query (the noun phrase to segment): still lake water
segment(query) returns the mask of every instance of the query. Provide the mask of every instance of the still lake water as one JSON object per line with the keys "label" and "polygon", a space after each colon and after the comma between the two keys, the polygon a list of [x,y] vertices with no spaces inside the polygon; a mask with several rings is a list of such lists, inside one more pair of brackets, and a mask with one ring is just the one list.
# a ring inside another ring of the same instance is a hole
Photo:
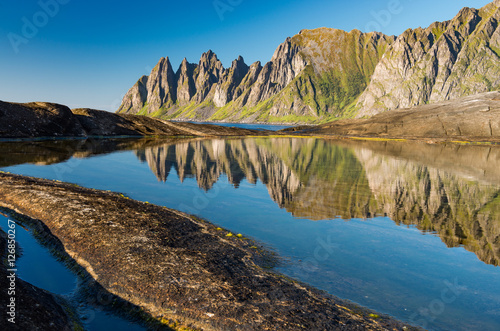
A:
{"label": "still lake water", "polygon": [[292,127],[294,125],[287,125],[265,124],[243,123],[235,123],[213,122],[203,122],[191,121],[187,121],[188,123],[201,124],[209,124],[227,127],[232,127],[244,129],[261,130],[277,131],[283,129]]}
{"label": "still lake water", "polygon": [[[500,146],[429,145],[421,143],[333,141],[309,138],[203,139],[76,141],[0,143],[0,166],[2,170],[20,174],[59,180],[99,189],[121,192],[133,198],[196,214],[236,233],[242,233],[264,243],[283,257],[283,262],[276,270],[340,297],[431,330],[500,330],[500,171]],[[25,274],[28,281],[42,287],[29,269]]]}

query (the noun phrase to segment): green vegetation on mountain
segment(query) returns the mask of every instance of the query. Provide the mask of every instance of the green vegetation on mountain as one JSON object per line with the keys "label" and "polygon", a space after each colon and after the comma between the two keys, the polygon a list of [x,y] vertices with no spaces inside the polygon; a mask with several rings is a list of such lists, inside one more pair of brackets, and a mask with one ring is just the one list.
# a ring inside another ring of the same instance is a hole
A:
{"label": "green vegetation on mountain", "polygon": [[500,88],[500,59],[496,50],[500,45],[500,30],[497,25],[500,18],[500,1],[497,0],[480,9],[464,8],[451,20],[443,22],[435,22],[427,28],[408,29],[388,48],[383,58],[378,64],[368,86],[356,102],[357,117],[367,117],[386,110],[409,107],[448,100],[485,92],[497,90]]}
{"label": "green vegetation on mountain", "polygon": [[316,123],[355,117],[367,117],[387,110],[427,104],[500,89],[500,30],[497,25],[500,20],[500,0],[496,0],[481,9],[463,8],[453,20],[432,23],[428,28],[408,29],[397,37],[375,32],[365,33],[355,30],[348,32],[327,28],[304,30],[279,45],[270,61],[263,66],[257,62],[248,67],[241,56],[225,69],[211,50],[203,54],[198,64],[190,64],[185,58],[175,74],[168,58],[162,58],[148,77],[144,76],[126,93],[118,112],[145,115],[164,118],[202,121]]}
{"label": "green vegetation on mountain", "polygon": [[[379,60],[394,39],[379,33],[362,33],[356,30],[349,32],[325,28],[310,30],[304,30],[279,46],[270,62],[263,67],[258,62],[249,67],[244,63],[242,58],[235,60],[230,68],[224,70],[221,63],[213,52],[204,53],[198,65],[192,65],[184,61],[175,74],[177,81],[172,82],[171,66],[167,59],[162,59],[145,83],[143,78],[127,93],[118,112],[123,113],[133,113],[169,119],[206,120],[220,121],[316,123],[339,118],[353,117],[355,100],[364,91]],[[159,95],[168,95],[164,92],[185,89],[187,82],[195,82],[204,88],[191,87],[192,91],[181,98],[178,91],[176,100],[169,97],[166,103],[159,105],[148,102],[152,92],[142,86],[159,86]],[[161,82],[157,84],[150,83],[151,77]],[[194,68],[190,72],[186,66]],[[164,67],[164,72],[157,71]]]}

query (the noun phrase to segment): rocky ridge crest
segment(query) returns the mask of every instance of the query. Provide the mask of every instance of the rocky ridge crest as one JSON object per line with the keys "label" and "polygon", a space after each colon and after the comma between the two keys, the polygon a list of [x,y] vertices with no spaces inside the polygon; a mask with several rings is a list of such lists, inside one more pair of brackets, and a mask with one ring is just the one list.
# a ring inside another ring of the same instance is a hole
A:
{"label": "rocky ridge crest", "polygon": [[[125,96],[119,109],[119,113],[159,116],[169,119],[214,120],[223,120],[248,122],[257,121],[268,122],[279,121],[285,117],[296,117],[309,122],[319,120],[340,114],[341,110],[352,103],[366,86],[377,62],[385,49],[395,39],[379,33],[364,34],[356,30],[349,32],[333,29],[322,28],[313,30],[304,30],[292,38],[287,38],[276,50],[270,61],[263,65],[258,61],[248,66],[240,55],[229,68],[225,68],[212,50],[202,54],[199,64],[191,64],[185,58],[174,74],[168,58],[162,58],[149,75],[141,77]],[[338,48],[343,50],[339,56]]]}

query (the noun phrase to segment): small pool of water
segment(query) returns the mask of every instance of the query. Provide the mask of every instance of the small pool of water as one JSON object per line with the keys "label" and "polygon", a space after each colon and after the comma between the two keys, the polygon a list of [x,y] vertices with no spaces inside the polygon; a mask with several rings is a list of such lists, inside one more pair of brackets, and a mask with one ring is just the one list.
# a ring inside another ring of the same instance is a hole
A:
{"label": "small pool of water", "polygon": [[[89,330],[110,330],[112,329],[138,331],[147,329],[136,323],[127,320],[120,316],[114,314],[108,310],[106,306],[99,305],[99,300],[90,296],[86,296],[78,293],[79,287],[79,281],[78,277],[64,265],[64,263],[51,253],[49,248],[42,245],[35,237],[32,231],[20,224],[16,224],[16,240],[19,244],[22,254],[16,261],[17,271],[17,277],[38,287],[62,296],[74,305],[83,320],[83,325]],[[8,218],[0,214],[0,227],[4,232],[8,232]]]}

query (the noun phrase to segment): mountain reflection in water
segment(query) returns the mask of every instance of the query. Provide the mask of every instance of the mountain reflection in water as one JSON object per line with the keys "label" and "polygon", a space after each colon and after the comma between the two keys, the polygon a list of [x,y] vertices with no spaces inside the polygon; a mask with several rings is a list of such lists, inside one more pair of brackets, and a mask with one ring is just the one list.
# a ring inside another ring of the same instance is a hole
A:
{"label": "mountain reflection in water", "polygon": [[147,163],[159,180],[166,181],[171,170],[175,169],[181,181],[188,177],[195,177],[200,188],[210,190],[223,174],[236,188],[245,177],[251,184],[259,180],[265,184],[272,199],[296,217],[314,220],[331,219],[338,217],[345,219],[371,217],[375,215],[388,215],[396,224],[413,225],[425,232],[435,232],[448,247],[462,246],[477,255],[479,259],[489,264],[498,265],[500,260],[500,175],[497,170],[500,163],[500,147],[490,146],[431,145],[421,143],[381,142],[343,142],[314,139],[291,139],[287,138],[255,139],[235,140],[197,140],[172,143],[164,143],[136,150],[139,160]]}
{"label": "mountain reflection in water", "polygon": [[448,247],[462,246],[486,263],[498,266],[500,261],[500,173],[497,168],[500,163],[500,146],[481,146],[446,144],[431,145],[423,143],[411,142],[332,141],[310,138],[275,138],[219,139],[145,139],[71,140],[28,142],[0,142],[0,167],[29,163],[48,165],[68,161],[71,157],[84,158],[124,150],[134,150],[138,158],[147,163],[159,181],[166,181],[173,168],[182,182],[186,178],[195,178],[200,188],[208,192],[223,175],[237,188],[243,179],[255,184],[259,181],[265,184],[273,201],[296,217],[310,220],[368,218],[384,214],[400,225],[412,225],[424,232],[435,232]]}
{"label": "mountain reflection in water", "polygon": [[[498,270],[500,238],[500,146],[478,146],[408,142],[340,141],[308,138],[182,139],[127,139],[0,142],[0,169],[15,173],[65,181],[92,188],[121,192],[132,198],[196,214],[234,232],[238,231],[270,247],[284,259],[275,270],[332,294],[431,330],[499,330],[500,274]],[[447,299],[444,309],[436,310],[438,300],[451,283],[458,294],[452,302]]]}

